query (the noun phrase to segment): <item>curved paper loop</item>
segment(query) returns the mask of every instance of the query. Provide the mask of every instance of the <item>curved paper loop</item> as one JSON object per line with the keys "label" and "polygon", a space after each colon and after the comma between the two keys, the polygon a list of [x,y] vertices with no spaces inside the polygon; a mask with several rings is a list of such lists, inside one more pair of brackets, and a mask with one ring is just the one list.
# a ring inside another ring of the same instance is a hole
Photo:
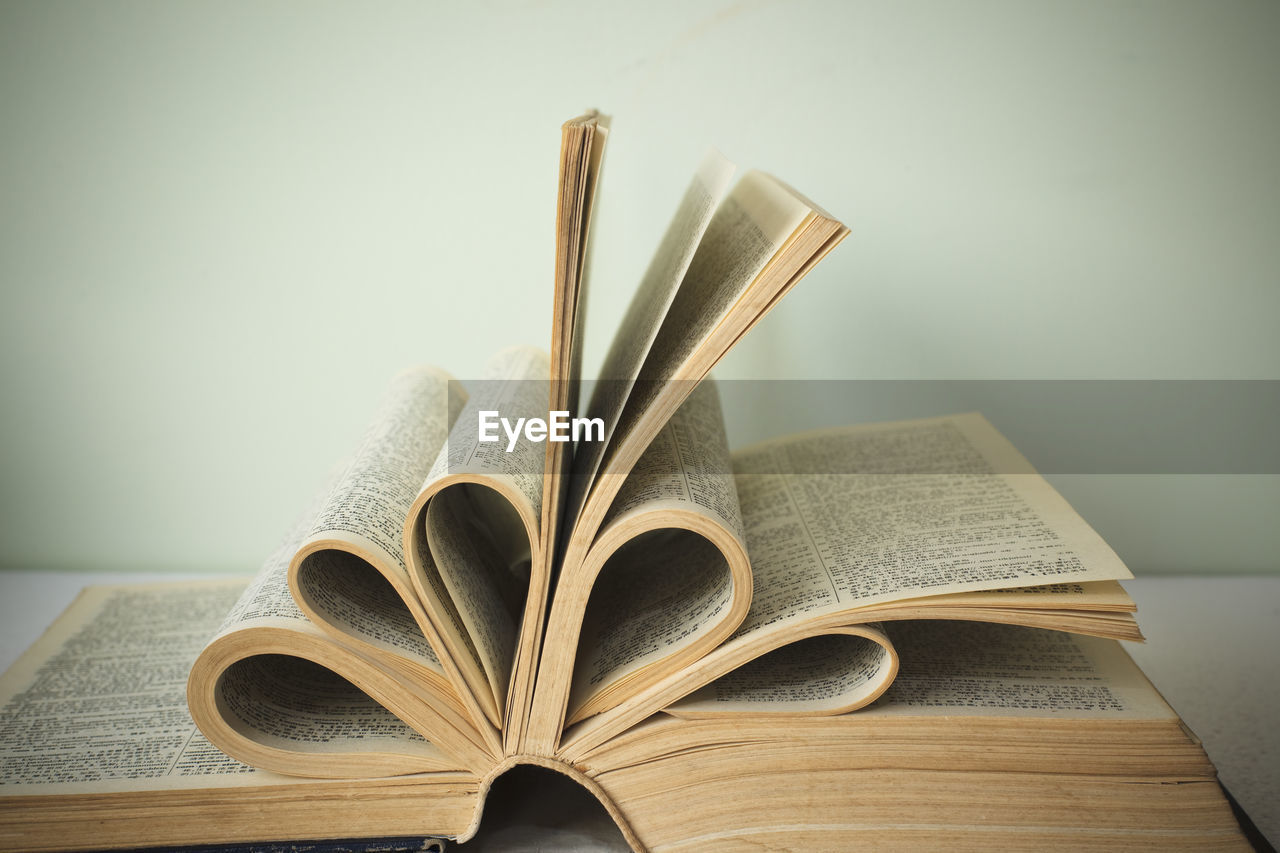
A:
{"label": "curved paper loop", "polygon": [[187,684],[188,703],[194,722],[212,743],[231,756],[259,768],[296,775],[330,778],[364,777],[451,770],[481,772],[492,763],[492,756],[474,741],[474,729],[456,707],[458,701],[427,686],[411,685],[364,657],[330,643],[322,636],[272,627],[254,627],[222,635],[209,644],[194,663]]}
{"label": "curved paper loop", "polygon": [[879,626],[870,624],[826,629],[767,652],[721,676],[664,709],[666,713],[681,717],[698,718],[750,715],[822,716],[846,713],[867,706],[884,693],[896,676],[900,660],[890,640]]}

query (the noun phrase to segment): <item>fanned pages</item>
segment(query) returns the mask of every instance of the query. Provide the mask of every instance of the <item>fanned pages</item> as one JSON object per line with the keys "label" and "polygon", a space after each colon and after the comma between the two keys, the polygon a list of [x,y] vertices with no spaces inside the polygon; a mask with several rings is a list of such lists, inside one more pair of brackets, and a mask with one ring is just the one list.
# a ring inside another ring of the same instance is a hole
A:
{"label": "fanned pages", "polygon": [[[685,190],[603,361],[602,376],[585,408],[578,405],[591,230],[609,122],[590,112],[562,126],[550,353],[522,345],[498,351],[478,380],[459,382],[437,368],[416,367],[396,377],[354,453],[198,649],[186,685],[190,717],[210,744],[261,771],[337,781],[305,787],[323,801],[328,783],[390,808],[409,788],[387,780],[407,775],[440,797],[431,828],[461,838],[474,832],[487,784],[516,763],[532,763],[571,775],[600,798],[632,844],[718,848],[723,843],[771,846],[790,825],[806,841],[840,847],[884,840],[874,829],[836,826],[816,805],[815,777],[829,778],[841,796],[882,791],[858,771],[886,767],[886,783],[911,791],[960,784],[925,733],[945,732],[995,756],[973,760],[973,779],[1008,779],[1024,734],[993,718],[1014,715],[1048,738],[1085,737],[1109,756],[1101,769],[1040,750],[1029,773],[1082,777],[1064,796],[1105,800],[1098,778],[1211,780],[1203,754],[1111,640],[1140,639],[1121,561],[992,425],[974,413],[792,434],[731,453],[712,367],[848,234],[841,222],[762,171],[741,175],[716,151],[707,155]],[[1177,808],[1134,796],[1143,817],[1115,822],[1102,844],[1161,826],[1159,838],[1196,844],[1206,839],[1176,822]],[[777,789],[779,817],[753,829],[702,815],[718,795],[760,807],[758,791]],[[1148,769],[1107,739],[1158,733],[1163,764]],[[1062,837],[1051,819],[1044,834],[1020,831],[1003,840],[1016,846]],[[296,810],[296,800],[265,782],[258,795]],[[948,668],[969,674],[964,697],[947,687]],[[153,832],[142,839],[167,844],[182,833]],[[686,807],[670,792],[696,784]],[[335,825],[320,818],[307,838]],[[1217,799],[1194,800],[1216,816]],[[1090,673],[1077,684],[1063,670]],[[968,836],[979,847],[1001,839]]]}
{"label": "fanned pages", "polygon": [[[474,769],[476,747],[488,756],[536,755],[556,760],[590,750],[664,709],[681,716],[843,714],[873,702],[893,681],[899,655],[879,624],[910,617],[1001,621],[1116,637],[1137,637],[1129,600],[1113,581],[1129,576],[1122,563],[979,415],[860,427],[785,438],[730,455],[716,388],[704,380],[713,364],[848,232],[833,217],[774,178],[749,170],[733,185],[734,167],[718,152],[709,152],[683,195],[604,360],[601,379],[581,419],[576,405],[587,280],[588,239],[608,123],[591,112],[563,126],[551,356],[521,346],[498,352],[476,383],[459,383],[427,368],[399,378],[349,467],[330,491],[289,563],[294,598],[328,643],[368,659],[415,689],[435,691],[456,725],[432,738],[432,724],[414,717],[420,735]],[[556,442],[556,416],[576,426]]]}
{"label": "fanned pages", "polygon": [[[590,263],[589,232],[608,134],[609,118],[592,111],[563,124],[556,217],[556,262],[549,369],[548,412],[562,411],[571,415],[577,414]],[[540,542],[542,565],[535,567],[525,617],[519,637],[517,663],[514,668],[504,743],[508,753],[516,751],[523,740],[532,699],[553,569],[553,558],[567,496],[572,453],[562,442],[546,442]]]}
{"label": "fanned pages", "polygon": [[541,588],[546,580],[532,577],[535,569],[546,571],[541,549],[542,456],[535,444],[523,444],[513,452],[504,452],[500,444],[481,442],[474,428],[478,412],[490,409],[532,416],[545,401],[546,355],[526,347],[501,351],[490,362],[479,391],[471,396],[410,510],[402,534],[413,583],[446,644],[448,657],[457,662],[472,691],[483,696],[492,724],[501,727],[500,709],[506,706],[522,613],[527,612],[525,598],[532,584]]}

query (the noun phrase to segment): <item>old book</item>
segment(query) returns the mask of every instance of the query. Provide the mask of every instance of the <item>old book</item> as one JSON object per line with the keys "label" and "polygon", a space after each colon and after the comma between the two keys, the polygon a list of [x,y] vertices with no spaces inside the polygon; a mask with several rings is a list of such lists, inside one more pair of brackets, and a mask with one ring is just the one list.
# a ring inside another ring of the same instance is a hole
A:
{"label": "old book", "polygon": [[[752,171],[732,185],[732,168],[720,155],[708,155],[685,193],[610,348],[589,403],[577,406],[589,230],[607,130],[597,115],[564,125],[557,218],[557,264],[550,354],[524,347],[500,351],[478,383],[458,383],[437,368],[414,368],[397,377],[354,455],[223,617],[190,668],[185,695],[192,720],[217,749],[272,776],[245,782],[271,818],[235,831],[304,837],[401,832],[389,804],[411,796],[413,830],[464,838],[474,830],[485,785],[515,763],[560,769],[594,790],[635,846],[697,845],[824,825],[814,810],[859,791],[868,753],[846,746],[877,727],[898,670],[916,666],[895,622],[918,619],[1002,623],[1110,638],[1137,638],[1132,603],[1116,581],[1130,575],[1110,549],[986,421],[973,414],[790,436],[730,454],[711,368],[847,231],[839,222],[774,178]],[[703,812],[722,794],[761,807],[761,791],[778,787],[768,828],[731,817],[698,824],[663,785]],[[903,716],[918,742],[890,746],[928,769],[947,738],[967,736],[913,710]],[[1106,724],[1164,716],[1161,730],[1195,752],[1170,711],[1155,700],[1112,707]],[[238,789],[222,798],[200,787],[189,807],[211,804],[201,825],[215,835],[249,797]],[[371,804],[357,824],[304,812],[328,796]],[[1020,719],[977,729],[998,739],[975,748],[993,755],[1040,724]],[[143,819],[122,820],[116,844],[141,844]],[[1051,687],[1042,711],[1049,721],[1075,709]],[[15,817],[61,800],[38,796],[14,804]],[[186,794],[156,800],[149,787],[141,799],[158,814]],[[1129,829],[1155,828],[1145,803]],[[1091,721],[1063,736],[1089,743]],[[1035,772],[1058,774],[1067,766],[1044,759]],[[979,763],[988,775],[1013,768]]]}
{"label": "old book", "polygon": [[[857,713],[778,720],[766,716],[690,718],[660,713],[570,763],[547,762],[598,796],[632,844],[656,850],[835,849],[1247,849],[1202,748],[1115,641],[1044,630],[974,622],[903,621],[885,627],[903,657],[897,680],[875,703]],[[379,849],[420,849],[430,836],[466,837],[477,828],[489,785],[519,758],[493,761],[484,773],[462,770],[340,779],[311,779],[253,768],[223,754],[194,726],[185,702],[186,671],[243,591],[244,581],[89,588],[0,681],[0,850],[22,851],[337,839],[333,849],[359,849],[350,839],[377,836]],[[415,756],[428,763],[432,754],[423,736],[364,692],[328,671],[296,658],[256,664],[276,668],[273,679],[260,682],[282,718],[276,743],[295,749],[383,752],[398,770]]]}

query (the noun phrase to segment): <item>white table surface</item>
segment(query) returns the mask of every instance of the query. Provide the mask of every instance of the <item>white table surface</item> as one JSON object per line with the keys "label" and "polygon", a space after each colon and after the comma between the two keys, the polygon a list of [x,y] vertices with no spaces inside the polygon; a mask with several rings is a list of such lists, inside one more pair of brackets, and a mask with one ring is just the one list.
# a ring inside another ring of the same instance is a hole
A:
{"label": "white table surface", "polygon": [[[1148,577],[1124,583],[1139,606],[1139,622],[1149,642],[1127,645],[1129,652],[1204,744],[1224,783],[1272,844],[1280,842],[1280,680],[1280,576],[1266,577]],[[86,585],[181,579],[190,575],[144,573],[53,572],[0,571],[0,669],[6,669]],[[486,819],[478,847],[497,848],[483,841],[530,837],[522,834],[494,836]]]}

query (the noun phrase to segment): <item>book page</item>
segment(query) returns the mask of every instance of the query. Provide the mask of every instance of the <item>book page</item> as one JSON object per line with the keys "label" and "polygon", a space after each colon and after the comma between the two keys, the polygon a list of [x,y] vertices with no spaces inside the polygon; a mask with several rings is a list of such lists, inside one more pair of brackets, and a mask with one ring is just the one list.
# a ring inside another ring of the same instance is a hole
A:
{"label": "book page", "polygon": [[[565,123],[562,128],[556,219],[556,263],[550,360],[552,385],[549,408],[577,410],[586,313],[588,300],[590,263],[593,243],[589,239],[611,119],[593,110]],[[551,451],[548,447],[548,471],[554,468]]]}
{"label": "book page", "polygon": [[602,539],[631,537],[607,561],[596,579],[580,635],[569,717],[593,695],[692,643],[725,618],[735,593],[729,558],[714,543],[688,528],[687,514],[700,514],[745,549],[745,539],[718,393],[714,381],[701,384],[659,434],[630,473],[607,518]]}
{"label": "book page", "polygon": [[[502,725],[525,605],[540,539],[545,453],[541,443],[528,439],[518,425],[531,418],[546,418],[548,355],[532,347],[513,347],[497,353],[487,364],[483,379],[473,385],[471,395],[404,520],[403,536],[408,543],[412,580],[432,620],[484,714],[495,727]],[[500,429],[486,430],[483,422],[502,424]]]}
{"label": "book page", "polygon": [[414,575],[414,584],[436,629],[452,658],[447,660],[457,667],[456,675],[450,671],[450,676],[457,685],[460,678],[469,690],[463,693],[464,702],[469,692],[480,704],[479,710],[494,726],[498,725],[497,709],[492,696],[492,686],[485,672],[483,661],[474,641],[435,563],[426,533],[425,513],[419,513],[421,530],[405,535],[412,536],[411,570]]}
{"label": "book page", "polygon": [[442,447],[462,400],[461,388],[441,371],[426,367],[403,371],[393,381],[351,461],[325,498],[303,545],[320,540],[336,540],[347,543],[379,566],[408,582],[402,539],[404,519],[426,476]]}
{"label": "book page", "polygon": [[696,640],[726,614],[733,597],[733,581],[724,555],[708,539],[682,530],[655,530],[631,540],[612,556],[596,586],[583,623],[570,700],[569,723],[601,708],[583,709],[588,700],[646,665],[656,663]]}
{"label": "book page", "polygon": [[510,607],[503,593],[499,579],[509,576],[510,564],[479,525],[479,516],[474,504],[458,500],[467,493],[437,496],[428,506],[426,512],[426,536],[435,566],[444,584],[449,600],[457,612],[485,675],[493,698],[505,697],[514,657],[519,614]]}
{"label": "book page", "polygon": [[[645,450],[719,358],[848,232],[841,224],[822,215],[798,195],[768,176],[753,172],[744,177],[715,211],[649,350],[605,450],[588,451],[602,456],[598,464],[591,459],[585,469],[600,471],[589,483],[584,475],[575,478],[570,533],[566,536],[560,588],[582,583],[567,576],[583,566],[616,495]],[[557,680],[554,689],[539,688],[526,744],[542,754],[552,754],[562,729],[564,695]],[[554,661],[551,668],[559,670],[562,662]]]}
{"label": "book page", "polygon": [[[187,710],[185,685],[188,668],[242,592],[244,579],[212,582],[90,589],[83,593],[51,629],[0,679],[0,796],[77,792],[137,790],[290,783],[290,778],[255,770],[223,754],[199,733]],[[138,625],[137,614],[147,613],[147,623]]]}
{"label": "book page", "polygon": [[778,440],[735,454],[738,488],[748,535],[756,593],[739,635],[770,625],[837,610],[859,608],[881,602],[967,591],[1122,578],[1131,576],[1107,546],[1036,473],[1001,473],[1031,469],[979,415],[947,418],[831,430]]}
{"label": "book page", "polygon": [[290,560],[312,526],[317,505],[311,512],[304,513],[274,552],[266,559],[257,573],[226,612],[219,626],[210,636],[215,639],[240,629],[261,626],[305,630],[311,628],[311,622],[299,608],[291,593],[288,582],[288,569]]}
{"label": "book page", "polygon": [[443,446],[451,423],[466,397],[460,386],[443,372],[426,366],[405,370],[393,379],[353,456],[312,510],[310,526],[291,553],[287,579],[298,607],[318,629],[399,670],[415,681],[440,687],[445,677],[426,618],[411,584],[404,552],[403,527],[408,511],[429,468]]}
{"label": "book page", "polygon": [[1085,583],[1060,583],[1029,587],[1007,588],[927,597],[921,603],[936,604],[956,603],[980,606],[1009,606],[1021,608],[1069,608],[1078,607],[1101,611],[1130,612],[1136,610],[1136,605],[1121,585],[1115,581],[1097,581]]}
{"label": "book page", "polygon": [[[359,559],[343,552],[321,551],[308,557],[307,568],[313,570],[307,589],[333,626],[393,655],[411,660],[437,673],[443,672],[439,659],[396,591],[381,576],[365,571],[342,571],[342,561]],[[291,560],[315,524],[315,516],[323,507],[323,498],[303,515],[279,546],[268,558],[225,615],[210,642],[237,631],[261,628],[278,628],[313,636],[321,636],[319,629],[299,607],[290,589],[288,573]]]}
{"label": "book page", "polygon": [[688,509],[692,507],[709,515],[718,524],[745,541],[745,534],[718,391],[713,380],[699,385],[645,451],[627,476],[605,518],[605,528],[627,516],[669,508]]}
{"label": "book page", "polygon": [[910,621],[884,625],[902,659],[897,679],[876,703],[858,713],[872,715],[924,715],[1120,717],[1177,718],[1117,641],[1041,629],[976,622]]}
{"label": "book page", "polygon": [[[778,439],[733,455],[753,577],[753,592],[748,612],[733,635],[684,672],[672,676],[610,714],[583,723],[566,738],[588,749],[635,721],[817,627],[825,629],[875,620],[878,604],[888,608],[946,594],[1048,584],[1068,585],[1130,576],[1122,563],[1016,451],[978,415],[834,429]],[[1064,614],[1049,609],[1030,612],[1058,622]],[[954,608],[949,615],[973,618],[975,613]]]}
{"label": "book page", "polygon": [[[750,171],[741,179],[721,205],[711,223],[640,373],[643,379],[662,382],[676,375],[677,366],[689,362],[698,348],[738,302],[770,261],[800,228],[811,211],[808,205],[772,178],[760,172]],[[642,400],[627,405],[640,411],[647,407]]]}
{"label": "book page", "polygon": [[[298,568],[298,593],[307,606],[321,618],[316,624],[301,610],[290,586],[290,566],[308,541],[314,542],[319,519],[327,512],[332,519],[336,494],[353,494],[351,489],[340,491],[332,485],[325,488],[265,562],[221,624],[217,637],[243,628],[274,627],[316,633],[317,624],[443,676],[441,662],[402,597],[388,580],[353,553],[322,546],[301,557]],[[349,467],[338,478],[349,479]]]}
{"label": "book page", "polygon": [[[258,770],[222,753],[197,729],[187,705],[187,672],[234,601],[251,602],[241,595],[244,579],[88,588],[23,657],[0,679],[0,797],[291,785],[310,780]],[[233,666],[230,695],[239,708],[231,717],[254,722],[280,741],[311,753],[368,750],[362,727],[367,719],[376,724],[382,750],[396,755],[403,772],[457,767],[443,753],[355,688],[325,670],[309,694],[290,694],[276,672],[252,689],[266,690],[268,703],[253,708],[239,702],[248,695]],[[249,667],[270,667],[277,660],[321,668],[278,654],[249,660]],[[340,697],[348,716],[359,707],[361,717],[345,719],[328,711],[333,697]],[[292,703],[295,714],[277,716],[281,703]]]}
{"label": "book page", "polygon": [[[506,430],[522,418],[547,418],[549,360],[547,354],[533,347],[517,346],[501,350],[487,361],[481,381],[469,384],[470,395],[424,479],[415,485],[413,498],[444,478],[466,474],[502,478],[511,483],[524,501],[518,510],[540,520],[545,453],[544,443],[512,438]],[[479,424],[481,411],[496,412],[497,416],[486,419],[492,423],[504,417],[509,423],[487,431],[497,439],[482,442]]]}
{"label": "book page", "polygon": [[858,629],[844,629],[799,640],[763,655],[719,678],[665,709],[668,714],[686,717],[753,714],[811,715],[844,713],[863,706],[876,698],[890,685],[898,666],[898,658],[880,626],[863,626]]}
{"label": "book page", "polygon": [[317,663],[287,654],[254,655],[231,664],[221,676],[218,690],[219,710],[228,724],[241,735],[271,748],[315,754],[379,751],[439,756],[438,751],[420,734],[346,679]]}
{"label": "book page", "polygon": [[[392,650],[391,655],[358,651],[329,637],[297,608],[289,593],[280,559],[269,560],[234,604],[215,635],[195,657],[186,674],[185,706],[207,738],[225,751],[259,767],[310,777],[365,777],[482,766],[489,760],[437,658],[432,655],[426,667],[413,656]],[[144,625],[150,616],[135,613],[134,620]],[[403,646],[404,637],[388,637]]]}
{"label": "book page", "polygon": [[632,299],[602,365],[600,376],[587,408],[588,416],[602,418],[605,425],[604,441],[586,444],[579,448],[573,467],[575,493],[570,496],[572,522],[601,463],[603,455],[652,346],[667,317],[732,176],[735,167],[716,150],[707,153],[690,183]]}
{"label": "book page", "polygon": [[[324,614],[327,625],[319,626],[303,610],[290,585],[289,564],[332,491],[326,490],[268,559],[231,608],[191,668],[187,688],[188,708],[208,737],[229,752],[260,766],[306,776],[380,775],[395,771],[451,769],[461,765],[445,757],[441,745],[472,762],[474,750],[457,693],[419,624],[389,580],[355,555],[336,549],[320,549],[305,556],[306,605]],[[429,740],[395,714],[412,714],[413,724],[431,733]],[[366,760],[380,749],[394,758]],[[390,697],[386,684],[395,683],[397,695]],[[330,638],[334,628],[343,635],[339,641]]]}
{"label": "book page", "polygon": [[600,520],[636,459],[712,365],[708,364],[686,377],[696,356],[715,331],[732,313],[745,328],[760,317],[771,303],[756,306],[744,298],[813,212],[802,200],[768,176],[752,171],[742,178],[715,211],[646,356],[605,447],[594,451],[602,456],[596,466],[600,473],[585,487],[590,488],[574,538],[586,542],[594,537]]}
{"label": "book page", "polygon": [[[444,674],[438,657],[399,592],[382,576],[367,569],[356,556],[340,550],[321,550],[308,555],[300,571],[309,605],[323,615],[326,624],[377,649]],[[283,584],[283,593],[288,594],[287,562],[270,576],[270,591],[273,596],[281,590],[277,584]]]}
{"label": "book page", "polygon": [[[593,110],[562,125],[562,133],[556,222],[557,244],[550,359],[548,411],[565,411],[572,418],[579,416],[584,342],[594,241],[589,239],[609,129],[609,118]],[[568,498],[573,451],[569,444],[548,441],[545,452],[542,505],[536,563],[531,564],[526,611],[521,621],[503,732],[504,750],[508,755],[522,752],[544,630],[558,536]]]}

